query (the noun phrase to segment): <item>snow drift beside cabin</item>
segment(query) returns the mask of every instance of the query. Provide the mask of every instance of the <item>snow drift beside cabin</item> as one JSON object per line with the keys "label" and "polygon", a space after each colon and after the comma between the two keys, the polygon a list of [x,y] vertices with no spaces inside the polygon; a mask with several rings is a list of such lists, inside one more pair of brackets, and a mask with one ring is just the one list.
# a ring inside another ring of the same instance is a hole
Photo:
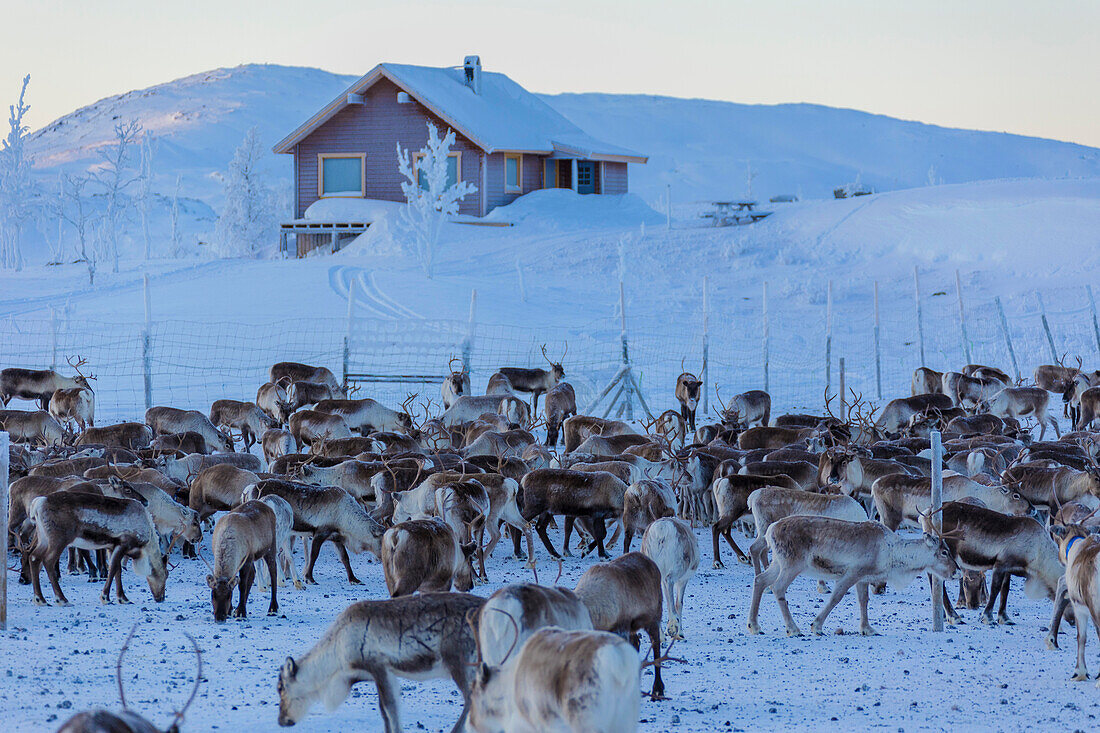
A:
{"label": "snow drift beside cabin", "polygon": [[322,198],[309,206],[304,213],[304,219],[314,222],[357,223],[370,223],[387,216],[396,215],[405,204],[396,202],[373,199],[347,198]]}

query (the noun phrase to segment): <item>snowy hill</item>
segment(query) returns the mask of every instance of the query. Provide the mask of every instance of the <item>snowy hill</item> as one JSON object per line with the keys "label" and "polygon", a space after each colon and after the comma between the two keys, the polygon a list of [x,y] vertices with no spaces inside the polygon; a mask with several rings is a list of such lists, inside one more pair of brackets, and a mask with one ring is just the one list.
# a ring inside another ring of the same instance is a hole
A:
{"label": "snowy hill", "polygon": [[[832,189],[858,179],[880,191],[928,185],[930,176],[938,182],[952,183],[1001,178],[1100,177],[1100,151],[1078,145],[1006,134],[949,129],[854,111],[802,104],[770,106],[637,95],[566,94],[543,96],[548,103],[590,133],[651,155],[649,164],[632,168],[631,188],[646,201],[656,202],[671,182],[675,201],[744,195],[749,165],[756,175],[752,189],[758,197],[786,193],[812,198],[829,197]],[[263,143],[274,143],[339,93],[354,79],[317,69],[268,65],[249,65],[201,73],[149,88],[107,98],[63,117],[35,133],[31,145],[39,172],[48,176],[94,164],[94,149],[109,142],[116,121],[136,118],[161,141],[156,156],[157,190],[168,194],[181,174],[183,195],[201,199],[216,210],[220,208],[220,175],[247,129],[258,125]],[[267,173],[289,185],[289,156],[271,156]]]}

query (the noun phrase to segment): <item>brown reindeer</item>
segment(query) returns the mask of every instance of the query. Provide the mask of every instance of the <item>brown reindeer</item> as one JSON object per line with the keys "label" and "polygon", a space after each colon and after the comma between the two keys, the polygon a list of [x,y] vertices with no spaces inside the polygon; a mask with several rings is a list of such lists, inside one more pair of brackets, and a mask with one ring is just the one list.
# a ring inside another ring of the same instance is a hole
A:
{"label": "brown reindeer", "polygon": [[1061,434],[1056,418],[1048,414],[1049,392],[1039,387],[1007,387],[989,399],[979,404],[977,408],[978,412],[986,412],[1002,418],[1016,418],[1033,417],[1038,421],[1041,427],[1039,440],[1043,440],[1048,423],[1054,429],[1056,436]]}
{"label": "brown reindeer", "polygon": [[280,362],[270,366],[268,374],[270,383],[278,384],[282,381],[297,382],[307,382],[325,384],[331,391],[333,396],[344,393],[343,387],[336,379],[333,373],[327,367],[317,367],[295,362]]}
{"label": "brown reindeer", "polygon": [[460,592],[469,591],[473,586],[473,571],[470,558],[476,549],[476,542],[461,543],[459,537],[448,523],[436,517],[424,519],[414,519],[399,523],[387,530],[382,540],[381,558],[387,589],[392,597],[411,595],[419,590],[445,592],[453,586]]}
{"label": "brown reindeer", "polygon": [[573,386],[566,382],[561,382],[547,392],[544,404],[544,416],[547,428],[546,447],[557,446],[560,429],[564,420],[577,414],[576,397]]}
{"label": "brown reindeer", "polygon": [[5,406],[14,398],[37,401],[41,410],[47,410],[52,395],[59,389],[90,388],[88,382],[89,377],[85,377],[78,368],[86,364],[86,359],[81,358],[74,364],[71,356],[68,361],[77,373],[77,377],[65,377],[52,370],[32,370],[20,368],[6,368],[0,371],[0,406]]}
{"label": "brown reindeer", "polygon": [[267,616],[273,616],[278,614],[277,592],[278,576],[276,557],[278,549],[276,533],[276,517],[272,508],[262,501],[248,501],[221,517],[216,524],[212,536],[214,562],[206,579],[211,591],[214,620],[220,624],[230,616],[233,589],[239,585],[239,602],[233,614],[234,618],[246,618],[247,601],[255,575],[255,561],[263,560],[266,564],[271,581],[271,599]]}
{"label": "brown reindeer", "polygon": [[219,399],[212,404],[209,417],[215,427],[230,430],[235,429],[240,432],[245,451],[248,452],[266,430],[277,427],[278,423],[261,409],[253,402],[224,399]]}
{"label": "brown reindeer", "polygon": [[101,445],[118,447],[133,450],[147,449],[151,444],[154,436],[153,431],[148,425],[134,422],[124,422],[118,424],[99,427],[88,427],[74,442],[74,446],[93,445]]}
{"label": "brown reindeer", "polygon": [[[521,511],[524,520],[529,522],[537,518],[536,530],[550,554],[556,558],[560,557],[546,533],[550,520],[554,514],[567,516],[567,528],[572,526],[571,518],[587,517],[591,520],[598,553],[601,558],[608,558],[603,542],[606,535],[605,520],[621,516],[626,484],[611,474],[603,472],[586,473],[560,469],[540,469],[528,473],[521,483],[523,491],[524,505]],[[569,554],[567,543],[562,552]]]}
{"label": "brown reindeer", "polygon": [[233,453],[233,442],[228,436],[217,429],[207,416],[196,410],[185,410],[163,406],[156,406],[148,409],[145,414],[145,422],[153,431],[155,435],[191,432],[199,433],[209,446],[215,449]]}
{"label": "brown reindeer", "polygon": [[278,383],[268,382],[258,387],[255,404],[280,426],[285,425],[292,411],[287,396],[287,389],[291,383],[288,378],[283,378]]}
{"label": "brown reindeer", "polygon": [[32,411],[10,410],[0,410],[0,431],[8,432],[13,442],[20,442],[38,445],[53,446],[60,445],[64,438],[64,432],[60,422],[45,410]]}
{"label": "brown reindeer", "polygon": [[88,427],[94,427],[95,399],[95,393],[89,388],[81,387],[57,389],[49,400],[49,413],[59,421],[65,422],[70,421],[75,422],[80,431],[84,431]]}
{"label": "brown reindeer", "polygon": [[943,393],[943,385],[942,383],[943,373],[931,369],[926,367],[919,367],[914,372],[911,383],[911,396],[915,396],[923,394],[936,394]]}
{"label": "brown reindeer", "polygon": [[497,373],[506,378],[513,392],[528,393],[532,395],[531,414],[537,414],[539,396],[556,386],[565,375],[562,364],[568,351],[568,342],[562,356],[558,362],[554,362],[547,356],[545,343],[542,345],[541,352],[543,357],[549,364],[551,368],[547,370],[538,368],[505,367],[498,369]]}
{"label": "brown reindeer", "polygon": [[[444,409],[449,408],[459,396],[472,394],[470,374],[459,358],[451,358],[449,365],[450,372],[444,379],[441,385],[441,397]],[[456,370],[454,366],[455,362],[459,362],[460,368]]]}
{"label": "brown reindeer", "polygon": [[564,447],[564,453],[574,452],[588,437],[595,435],[605,437],[620,435],[637,434],[636,430],[625,422],[584,415],[575,415],[563,421]]}
{"label": "brown reindeer", "polygon": [[701,398],[701,389],[704,383],[693,374],[684,372],[677,377],[675,388],[675,396],[680,405],[680,414],[682,419],[693,433],[696,429],[696,411]]}

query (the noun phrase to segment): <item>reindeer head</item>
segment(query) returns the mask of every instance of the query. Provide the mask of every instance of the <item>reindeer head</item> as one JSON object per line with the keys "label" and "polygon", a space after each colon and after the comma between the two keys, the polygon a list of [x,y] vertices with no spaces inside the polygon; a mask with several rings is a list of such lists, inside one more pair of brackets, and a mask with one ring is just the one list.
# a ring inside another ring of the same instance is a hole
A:
{"label": "reindeer head", "polygon": [[232,604],[233,589],[238,585],[238,575],[233,575],[227,578],[217,578],[212,574],[208,574],[206,578],[208,585],[211,589],[211,595],[215,622],[222,623],[228,618]]}
{"label": "reindeer head", "polygon": [[[80,368],[87,364],[87,359],[82,357],[72,357],[67,357],[67,363],[76,371],[77,376],[73,378],[73,381],[83,388],[92,391],[88,380],[96,380],[95,374],[84,375]],[[77,360],[74,362],[74,358]]]}
{"label": "reindeer head", "polygon": [[563,362],[568,351],[568,343],[566,342],[564,351],[560,361],[556,362],[552,361],[546,354],[546,344],[542,345],[541,350],[543,358],[549,363],[551,367],[550,372],[555,385],[565,376],[565,372],[561,362]]}

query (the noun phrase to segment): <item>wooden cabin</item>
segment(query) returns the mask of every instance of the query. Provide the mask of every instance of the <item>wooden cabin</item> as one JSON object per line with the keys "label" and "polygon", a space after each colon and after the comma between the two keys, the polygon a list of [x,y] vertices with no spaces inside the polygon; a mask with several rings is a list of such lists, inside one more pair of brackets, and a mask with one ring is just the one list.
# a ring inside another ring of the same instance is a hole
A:
{"label": "wooden cabin", "polygon": [[398,170],[396,146],[415,152],[427,143],[427,121],[457,134],[452,154],[452,177],[473,183],[478,190],[460,202],[459,213],[479,217],[531,191],[544,188],[569,188],[580,194],[625,194],[628,190],[628,163],[645,163],[648,157],[592,137],[505,75],[483,71],[478,56],[467,56],[462,67],[441,68],[381,63],[276,145],[273,151],[294,156],[295,219],[282,225],[284,248],[287,234],[295,234],[299,256],[318,246],[340,247],[341,238],[357,236],[369,226],[369,221],[331,221],[305,217],[309,206],[324,198],[372,199],[403,202],[402,177]]}

